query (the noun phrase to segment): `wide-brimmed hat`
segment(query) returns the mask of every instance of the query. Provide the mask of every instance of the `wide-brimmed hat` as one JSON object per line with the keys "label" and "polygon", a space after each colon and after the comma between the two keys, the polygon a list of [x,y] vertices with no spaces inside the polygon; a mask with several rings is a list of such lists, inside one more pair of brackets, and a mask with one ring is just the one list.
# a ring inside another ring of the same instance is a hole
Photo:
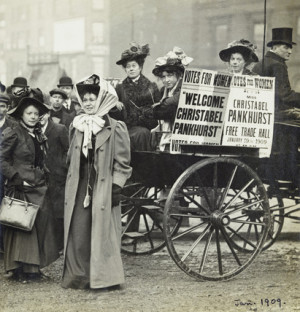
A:
{"label": "wide-brimmed hat", "polygon": [[148,56],[150,51],[149,46],[148,44],[143,45],[139,45],[135,42],[131,42],[130,44],[130,48],[126,50],[121,54],[121,59],[115,63],[118,65],[123,65],[127,63],[128,61],[132,61],[138,59],[144,59]]}
{"label": "wide-brimmed hat", "polygon": [[73,83],[71,78],[67,76],[64,76],[60,78],[57,87],[68,86],[69,86],[73,87]]}
{"label": "wide-brimmed hat", "polygon": [[68,96],[67,94],[64,90],[57,88],[54,89],[49,92],[50,96],[55,95],[53,94],[58,94],[62,96],[62,98],[66,100],[67,98],[68,100]]}
{"label": "wide-brimmed hat", "polygon": [[12,85],[10,86],[13,87],[20,87],[24,88],[25,87],[29,87],[27,83],[27,79],[23,77],[16,77],[14,80]]}
{"label": "wide-brimmed hat", "polygon": [[0,91],[3,92],[6,90],[6,86],[1,83],[1,80],[0,83]]}
{"label": "wide-brimmed hat", "polygon": [[8,104],[10,100],[9,96],[5,94],[0,94],[0,102],[3,103]]}
{"label": "wide-brimmed hat", "polygon": [[23,108],[29,105],[33,105],[38,108],[40,117],[49,111],[49,107],[36,99],[32,97],[23,97],[19,102],[17,106],[9,111],[8,110],[8,114],[16,118],[20,118],[21,113],[23,110]]}
{"label": "wide-brimmed hat", "polygon": [[155,62],[155,67],[152,71],[152,73],[156,76],[160,76],[163,71],[179,71],[183,73],[185,69],[185,68],[189,63],[193,61],[193,58],[187,56],[182,49],[178,47],[174,47],[173,50],[168,52],[165,56],[157,58]]}
{"label": "wide-brimmed hat", "polygon": [[269,42],[267,44],[268,47],[272,47],[275,44],[281,44],[279,43],[290,45],[288,46],[296,45],[296,43],[292,41],[292,35],[293,29],[291,28],[273,28],[272,31],[272,40]]}
{"label": "wide-brimmed hat", "polygon": [[236,40],[228,44],[227,48],[220,51],[219,54],[220,58],[225,62],[229,62],[230,58],[233,53],[239,53],[244,57],[245,61],[249,61],[258,62],[258,58],[256,54],[255,53],[256,45],[252,44],[250,41],[243,39],[239,40]]}

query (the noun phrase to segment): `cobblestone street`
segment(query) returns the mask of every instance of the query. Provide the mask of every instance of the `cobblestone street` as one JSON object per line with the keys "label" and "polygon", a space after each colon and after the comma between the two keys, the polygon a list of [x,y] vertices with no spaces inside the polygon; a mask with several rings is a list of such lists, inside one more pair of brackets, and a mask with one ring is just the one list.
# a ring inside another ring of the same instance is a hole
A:
{"label": "cobblestone street", "polygon": [[3,275],[3,260],[0,260],[0,312],[25,312],[62,311],[66,312],[87,311],[126,311],[130,312],[137,311],[149,312],[164,311],[227,311],[300,311],[300,288],[299,275],[300,241],[296,232],[293,233],[282,233],[281,239],[276,242],[270,249],[259,255],[251,266],[233,279],[226,282],[199,282],[190,277],[180,270],[170,257],[166,248],[161,251],[149,256],[123,256],[126,278],[126,284],[119,290],[112,291],[94,290],[74,290],[61,288],[60,281],[62,266],[62,257],[43,271],[50,279],[23,284],[6,279]]}

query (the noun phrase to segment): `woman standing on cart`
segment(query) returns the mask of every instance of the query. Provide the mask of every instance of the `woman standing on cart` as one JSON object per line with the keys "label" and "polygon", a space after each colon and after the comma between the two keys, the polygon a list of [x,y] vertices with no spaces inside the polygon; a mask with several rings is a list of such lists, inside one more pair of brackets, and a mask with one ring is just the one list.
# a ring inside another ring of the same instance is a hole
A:
{"label": "woman standing on cart", "polygon": [[34,98],[25,97],[20,100],[17,106],[7,113],[18,121],[17,125],[5,129],[2,134],[0,160],[2,173],[7,181],[7,187],[6,192],[8,196],[24,200],[24,198],[29,202],[40,206],[32,231],[28,232],[8,227],[5,227],[4,236],[4,267],[8,275],[20,281],[25,282],[29,279],[41,277],[40,269],[48,265],[57,259],[59,255],[56,243],[54,228],[54,220],[51,213],[46,194],[47,189],[45,161],[45,155],[47,152],[47,139],[43,133],[38,119],[50,110],[45,105]]}
{"label": "woman standing on cart", "polygon": [[151,150],[150,143],[150,130],[157,126],[157,122],[153,117],[153,110],[152,105],[160,100],[160,95],[156,84],[147,79],[142,73],[143,66],[145,59],[149,53],[149,49],[148,45],[140,46],[132,41],[129,48],[122,53],[121,58],[116,64],[121,65],[124,69],[127,76],[122,82],[115,87],[120,101],[124,104],[126,113],[125,122],[128,128],[131,144],[131,150],[147,151]]}
{"label": "woman standing on cart", "polygon": [[[153,105],[153,117],[159,120],[159,124],[152,132],[152,145],[159,145],[159,150],[163,151],[169,149],[172,126],[174,122],[179,99],[182,82],[182,77],[186,66],[193,61],[193,58],[186,56],[182,49],[177,47],[174,47],[173,51],[169,51],[166,55],[157,59],[155,63],[155,67],[152,72],[156,76],[162,80],[163,86],[161,93],[161,100]],[[156,137],[154,136],[156,132],[162,134],[160,142],[156,142]]]}
{"label": "woman standing on cart", "polygon": [[256,46],[249,41],[244,39],[236,40],[228,44],[227,48],[220,51],[219,55],[222,61],[226,62],[228,65],[228,71],[233,74],[250,75],[257,75],[247,68],[252,62],[258,62],[258,58],[255,52]]}
{"label": "woman standing on cart", "polygon": [[124,274],[120,250],[121,244],[121,208],[119,204],[120,191],[131,174],[130,159],[130,145],[128,133],[124,123],[113,119],[108,116],[108,112],[117,104],[118,100],[115,90],[108,82],[96,75],[92,75],[76,85],[79,101],[84,112],[74,118],[71,133],[71,141],[68,156],[69,168],[66,185],[65,224],[65,243],[64,252],[65,256],[62,285],[66,288],[104,288],[124,283]]}

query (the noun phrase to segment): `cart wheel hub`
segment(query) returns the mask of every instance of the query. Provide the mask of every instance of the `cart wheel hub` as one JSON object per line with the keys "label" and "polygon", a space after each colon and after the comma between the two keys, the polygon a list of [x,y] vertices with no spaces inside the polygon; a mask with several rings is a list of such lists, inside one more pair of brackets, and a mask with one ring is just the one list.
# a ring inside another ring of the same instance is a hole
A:
{"label": "cart wheel hub", "polygon": [[211,216],[211,221],[213,225],[218,226],[226,226],[230,224],[230,217],[226,214],[220,211],[214,211]]}

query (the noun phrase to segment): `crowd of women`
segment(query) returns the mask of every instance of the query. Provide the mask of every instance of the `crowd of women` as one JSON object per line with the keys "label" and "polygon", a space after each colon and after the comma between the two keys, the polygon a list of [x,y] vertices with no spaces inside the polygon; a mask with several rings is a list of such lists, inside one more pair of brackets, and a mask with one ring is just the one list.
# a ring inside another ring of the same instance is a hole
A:
{"label": "crowd of women", "polygon": [[[103,288],[124,284],[124,274],[120,251],[121,237],[121,216],[120,197],[121,191],[127,180],[131,175],[130,151],[169,151],[170,137],[178,103],[184,70],[193,59],[187,56],[182,49],[176,47],[164,56],[157,59],[152,73],[162,81],[163,87],[159,92],[157,85],[142,74],[143,65],[149,52],[148,44],[141,46],[132,42],[129,48],[123,52],[117,64],[122,66],[127,76],[115,89],[109,82],[95,74],[81,80],[74,87],[77,100],[72,103],[69,94],[73,86],[69,77],[62,77],[57,88],[50,91],[50,103],[46,104],[40,89],[28,89],[26,78],[17,77],[7,94],[1,94],[0,101],[12,106],[6,117],[10,122],[8,126],[2,129],[4,122],[0,122],[2,136],[0,157],[1,173],[5,181],[5,194],[17,198],[39,205],[40,209],[32,231],[26,232],[9,227],[2,227],[4,256],[4,266],[7,277],[24,282],[42,277],[41,269],[58,259],[61,240],[57,238],[60,231],[64,233],[63,246],[64,262],[62,280],[62,286],[66,288]],[[257,59],[253,46],[247,39],[230,43],[227,48],[220,52],[220,58],[229,65],[229,72],[249,75],[253,73],[245,67]],[[63,205],[64,221],[63,232],[57,222],[62,216],[55,216],[58,205]],[[59,194],[65,187],[65,195],[62,203],[58,203]],[[49,125],[56,130],[53,135],[46,130]],[[61,170],[55,173],[55,168],[61,163]],[[67,125],[70,134],[65,133]],[[62,105],[68,103],[68,108]],[[64,151],[59,153],[60,148]]]}

